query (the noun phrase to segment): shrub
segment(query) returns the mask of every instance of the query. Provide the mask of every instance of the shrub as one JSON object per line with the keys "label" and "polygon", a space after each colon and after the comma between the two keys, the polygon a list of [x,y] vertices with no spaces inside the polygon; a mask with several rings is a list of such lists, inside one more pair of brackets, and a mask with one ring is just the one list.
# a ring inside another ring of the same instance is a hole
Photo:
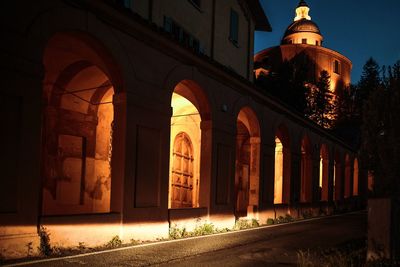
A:
{"label": "shrub", "polygon": [[46,256],[48,256],[52,254],[53,250],[50,244],[50,235],[47,230],[44,226],[40,226],[39,231],[40,244],[38,248],[39,251],[41,255]]}
{"label": "shrub", "polygon": [[203,224],[198,226],[194,229],[192,234],[195,236],[207,235],[212,234],[216,232],[216,230],[213,224],[211,223],[205,223]]}
{"label": "shrub", "polygon": [[271,218],[268,218],[266,222],[267,225],[273,225],[275,222],[275,220]]}
{"label": "shrub", "polygon": [[253,218],[251,221],[251,227],[254,228],[255,227],[259,227],[259,223],[258,220]]}
{"label": "shrub", "polygon": [[239,230],[246,229],[250,228],[250,225],[249,225],[247,220],[243,219],[238,219],[240,220],[236,220],[235,224],[234,229]]}
{"label": "shrub", "polygon": [[185,232],[186,234],[186,229],[184,228],[181,229],[177,227],[176,223],[175,225],[169,228],[169,237],[172,239],[176,239],[184,237],[186,235]]}
{"label": "shrub", "polygon": [[107,248],[116,248],[121,246],[122,245],[122,241],[118,235],[114,236],[106,245]]}
{"label": "shrub", "polygon": [[296,220],[290,215],[290,214],[286,214],[285,217],[285,222],[292,222]]}

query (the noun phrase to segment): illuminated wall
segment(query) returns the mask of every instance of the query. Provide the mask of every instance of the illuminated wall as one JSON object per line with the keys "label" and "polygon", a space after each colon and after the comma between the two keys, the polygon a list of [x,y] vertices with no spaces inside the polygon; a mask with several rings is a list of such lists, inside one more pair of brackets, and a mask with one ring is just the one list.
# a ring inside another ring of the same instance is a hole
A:
{"label": "illuminated wall", "polygon": [[320,153],[319,174],[319,186],[320,194],[319,192],[320,200],[324,201],[328,201],[329,197],[329,153],[327,145],[323,144],[322,145],[320,149]]}
{"label": "illuminated wall", "polygon": [[[212,1],[200,1],[198,6],[195,1],[183,1],[172,3],[169,1],[157,0],[153,0],[151,4],[147,1],[141,0],[136,1],[131,1],[131,9],[142,17],[149,20],[161,28],[165,28],[166,20],[172,19],[185,33],[183,38],[191,39],[198,39],[200,52],[208,56],[222,64],[234,69],[238,74],[250,80],[254,79],[253,78],[252,72],[253,66],[252,54],[253,56],[255,23],[246,5],[235,0],[216,1],[214,4]],[[230,13],[233,9],[238,15],[238,38],[237,43],[229,40],[230,30]]]}
{"label": "illuminated wall", "polygon": [[[276,130],[275,140],[275,170],[280,174],[279,168],[281,168],[282,182],[282,189],[277,191],[279,197],[279,192],[282,194],[280,203],[290,203],[292,200],[292,192],[291,188],[292,184],[292,177],[291,179],[292,172],[291,167],[292,169],[291,158],[291,139],[287,127],[281,123]],[[282,157],[280,163],[280,156],[279,149],[280,145],[277,141],[278,139],[281,143],[282,149]],[[275,172],[274,174],[274,181],[275,179]],[[275,184],[274,186],[274,193],[275,191]],[[276,157],[277,153],[279,157]]]}
{"label": "illuminated wall", "polygon": [[310,32],[304,32],[300,33],[295,33],[285,37],[282,41],[282,43],[287,44],[304,44],[305,39],[306,43],[305,44],[321,46],[321,45],[323,41],[323,37],[319,34],[314,33]]}
{"label": "illuminated wall", "polygon": [[56,62],[50,57],[57,56],[62,57],[65,52],[58,46],[64,37],[59,36],[52,40],[54,47],[48,46],[49,56],[46,60],[47,66],[53,70],[47,74],[45,93],[47,105],[44,116],[43,133],[43,169],[44,181],[42,206],[44,215],[84,214],[93,213],[105,213],[110,212],[112,144],[113,132],[112,124],[114,119],[113,102],[114,90],[110,81],[106,74],[97,66],[84,61],[80,61],[73,63],[61,60]]}
{"label": "illuminated wall", "polygon": [[283,153],[283,145],[279,138],[275,136],[275,153],[274,182],[274,204],[278,204],[283,203],[283,167],[284,163],[283,158],[284,158]]}
{"label": "illuminated wall", "polygon": [[[320,76],[321,71],[326,70],[330,76],[331,91],[337,93],[349,86],[351,82],[351,74],[352,64],[350,60],[336,51],[323,47],[314,45],[296,44],[284,44],[284,45],[268,48],[256,54],[254,61],[260,68],[255,70],[258,75],[263,72],[263,69],[268,70],[278,70],[284,61],[289,61],[301,55],[306,55],[311,62],[313,68],[310,70],[308,79],[311,81],[317,82]],[[337,62],[337,72],[335,69],[335,62]]]}

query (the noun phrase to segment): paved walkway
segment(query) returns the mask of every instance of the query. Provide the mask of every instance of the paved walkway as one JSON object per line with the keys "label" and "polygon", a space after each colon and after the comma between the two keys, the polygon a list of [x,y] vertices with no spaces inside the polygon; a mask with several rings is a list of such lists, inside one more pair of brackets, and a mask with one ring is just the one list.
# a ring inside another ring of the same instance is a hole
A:
{"label": "paved walkway", "polygon": [[24,266],[149,266],[153,265],[160,266],[295,266],[298,250],[311,248],[326,248],[338,245],[350,240],[362,238],[366,235],[367,217],[365,212],[360,212],[343,215],[327,217],[302,221],[286,224],[263,227],[248,230],[208,236],[149,244],[89,254],[28,263]]}

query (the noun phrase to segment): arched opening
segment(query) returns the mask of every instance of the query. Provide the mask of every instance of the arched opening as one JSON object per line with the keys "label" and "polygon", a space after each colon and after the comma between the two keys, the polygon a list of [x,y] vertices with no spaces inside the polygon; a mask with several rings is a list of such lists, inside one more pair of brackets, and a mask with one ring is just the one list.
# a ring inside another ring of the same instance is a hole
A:
{"label": "arched opening", "polygon": [[320,150],[320,154],[319,175],[319,184],[318,188],[319,194],[319,199],[322,201],[328,201],[329,195],[328,197],[328,193],[329,169],[329,153],[328,148],[326,144],[322,144]]}
{"label": "arched opening", "polygon": [[203,120],[209,118],[208,105],[200,87],[192,81],[187,80],[183,80],[175,86],[171,101],[173,112],[171,119],[170,137],[170,163],[169,196],[168,206],[173,209],[184,208],[194,208],[200,206],[202,200],[200,197],[205,195],[200,193],[201,186],[205,187],[204,182],[201,178],[201,166],[205,164],[202,159],[204,151],[203,128],[202,126]]}
{"label": "arched opening", "polygon": [[351,197],[352,190],[351,189],[352,184],[351,181],[351,160],[349,154],[346,154],[345,159],[345,179],[344,197],[347,198]]}
{"label": "arched opening", "polygon": [[274,177],[274,204],[285,203],[289,203],[291,190],[290,191],[291,169],[291,164],[290,141],[289,134],[287,129],[284,125],[280,125],[277,129],[275,139],[275,164],[274,168],[275,172]]}
{"label": "arched opening", "polygon": [[307,136],[306,136],[302,139],[301,146],[301,180],[300,197],[300,201],[303,202],[311,202],[312,200],[312,164],[311,147],[310,142]]}
{"label": "arched opening", "polygon": [[235,183],[235,198],[236,202],[235,209],[235,215],[238,217],[252,216],[252,212],[256,210],[259,200],[259,176],[260,168],[259,164],[260,158],[260,132],[258,120],[254,112],[250,108],[246,107],[241,109],[238,115],[237,122],[236,148]]}
{"label": "arched opening", "polygon": [[359,171],[358,160],[356,157],[354,160],[353,178],[353,196],[358,196],[359,180]]}
{"label": "arched opening", "polygon": [[120,130],[121,124],[114,124],[114,104],[113,99],[115,88],[114,83],[119,84],[113,69],[107,68],[109,64],[103,61],[108,55],[99,50],[99,45],[92,46],[90,38],[76,34],[56,34],[49,42],[45,51],[44,64],[46,69],[43,99],[45,105],[43,117],[42,170],[43,180],[42,215],[51,215],[83,214],[98,213],[107,213],[111,211],[111,191],[116,181],[112,181],[113,177],[114,153],[113,147],[114,131],[116,127]]}
{"label": "arched opening", "polygon": [[332,189],[333,193],[333,199],[334,201],[342,199],[341,198],[341,162],[340,153],[337,151],[336,150],[334,162],[333,179],[333,185]]}
{"label": "arched opening", "polygon": [[284,158],[283,151],[283,145],[281,141],[278,137],[275,137],[275,156],[274,177],[274,204],[278,204],[283,203],[283,171],[284,173],[283,166],[284,161],[283,158]]}

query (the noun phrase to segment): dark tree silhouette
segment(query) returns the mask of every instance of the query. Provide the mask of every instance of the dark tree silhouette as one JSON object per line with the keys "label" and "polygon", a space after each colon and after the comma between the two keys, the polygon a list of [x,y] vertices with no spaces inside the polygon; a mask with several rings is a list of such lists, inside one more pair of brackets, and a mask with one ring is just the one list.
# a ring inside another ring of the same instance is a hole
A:
{"label": "dark tree silhouette", "polygon": [[283,61],[278,67],[274,68],[270,66],[262,66],[268,69],[268,74],[261,74],[256,81],[256,85],[260,87],[262,91],[268,94],[271,94],[297,111],[303,114],[307,107],[306,95],[308,90],[306,84],[309,82],[307,77],[311,77],[308,73],[311,68],[311,61],[306,54],[300,54],[292,59]]}
{"label": "dark tree silhouette", "polygon": [[388,69],[388,77],[384,76],[381,83],[370,91],[368,99],[364,105],[363,114],[362,137],[362,153],[368,168],[374,174],[374,194],[381,197],[396,196],[400,194],[400,120],[400,61]]}
{"label": "dark tree silhouette", "polygon": [[310,85],[307,100],[307,104],[308,106],[306,116],[321,126],[328,129],[332,128],[336,117],[335,98],[333,94],[330,90],[330,77],[328,72],[324,70],[325,71],[321,71],[319,79],[316,85]]}
{"label": "dark tree silhouette", "polygon": [[380,67],[376,61],[372,58],[369,58],[363,67],[362,75],[358,83],[357,87],[357,91],[355,100],[356,108],[355,113],[362,119],[363,104],[368,98],[371,92],[375,89],[379,87],[382,81],[380,74]]}

